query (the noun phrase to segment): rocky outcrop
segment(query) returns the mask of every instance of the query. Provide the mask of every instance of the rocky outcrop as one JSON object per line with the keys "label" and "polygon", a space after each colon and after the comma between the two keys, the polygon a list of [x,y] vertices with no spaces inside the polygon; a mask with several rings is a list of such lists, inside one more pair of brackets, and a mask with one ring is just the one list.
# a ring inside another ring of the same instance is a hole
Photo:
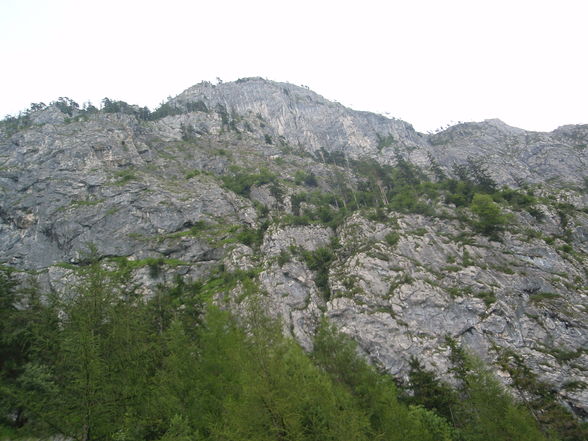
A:
{"label": "rocky outcrop", "polygon": [[429,142],[434,148],[429,147],[428,151],[442,164],[462,163],[469,157],[481,160],[487,165],[492,176],[498,183],[510,185],[521,185],[525,183],[558,182],[563,183],[582,184],[588,162],[588,134],[585,126],[566,126],[549,133],[530,132],[509,126],[499,120],[487,120],[480,123],[463,123],[449,128],[428,138]]}
{"label": "rocky outcrop", "polygon": [[[459,341],[492,364],[503,350],[512,350],[523,356],[530,369],[558,390],[561,398],[581,417],[588,413],[587,288],[588,221],[586,183],[588,126],[564,126],[551,133],[526,132],[496,120],[460,124],[433,135],[419,134],[406,122],[345,108],[301,87],[254,78],[216,85],[202,83],[187,90],[166,104],[173,110],[160,117],[141,118],[133,109],[115,113],[74,111],[67,115],[54,105],[31,113],[23,130],[0,130],[0,248],[2,263],[20,271],[24,279],[31,270],[46,289],[65,290],[74,269],[91,249],[104,259],[125,259],[133,263],[134,279],[148,296],[156,286],[180,275],[192,280],[208,278],[219,267],[230,273],[246,272],[270,311],[283,319],[284,328],[310,349],[314,330],[323,315],[356,340],[369,358],[396,376],[406,376],[410,356],[418,357],[441,375],[448,376],[447,336]],[[389,208],[356,210],[333,229],[319,215],[313,226],[292,219],[298,210],[320,210],[312,194],[334,211],[345,208],[324,196],[365,187],[365,180],[349,166],[349,158],[370,158],[385,164],[395,164],[400,156],[432,175],[434,165],[451,176],[455,164],[474,162],[499,184],[526,186],[541,200],[534,213],[512,210],[508,227],[492,240],[472,227],[471,211],[440,201],[425,201],[436,209],[436,216],[395,212]],[[240,280],[230,292],[217,293],[217,301],[238,309],[252,292]],[[309,264],[313,252],[324,250],[322,266]],[[295,201],[302,192],[312,196]]]}
{"label": "rocky outcrop", "polygon": [[247,78],[236,82],[213,85],[209,83],[200,83],[188,89],[173,99],[172,103],[187,108],[189,103],[204,103],[208,109],[226,113],[228,117],[235,115],[256,118],[266,124],[267,129],[278,137],[282,137],[293,146],[300,146],[311,152],[322,148],[329,151],[342,151],[351,156],[359,156],[369,154],[376,154],[379,136],[406,146],[418,147],[424,143],[424,138],[407,123],[402,121],[367,112],[353,111],[337,103],[330,102],[312,91],[286,83],[278,83],[258,78]]}
{"label": "rocky outcrop", "polygon": [[170,102],[186,109],[190,103],[204,103],[208,109],[231,115],[244,116],[264,122],[266,132],[277,138],[281,137],[294,146],[299,146],[310,152],[322,149],[341,152],[351,157],[372,157],[384,162],[394,163],[396,152],[404,152],[418,165],[429,165],[431,156],[449,171],[454,164],[461,164],[469,157],[480,160],[490,168],[490,174],[499,184],[516,185],[526,182],[558,181],[582,185],[588,163],[588,129],[584,126],[564,126],[551,133],[530,132],[509,126],[499,120],[489,120],[479,123],[462,123],[432,135],[424,135],[417,132],[406,122],[367,112],[356,112],[329,101],[309,90],[286,83],[278,83],[258,78],[248,78],[232,83],[213,84],[201,83],[186,90]]}
{"label": "rocky outcrop", "polygon": [[[447,337],[460,341],[491,364],[505,350],[512,350],[523,356],[528,366],[544,380],[558,388],[567,402],[585,416],[588,390],[565,387],[574,382],[588,383],[587,321],[588,305],[584,264],[560,252],[542,240],[512,234],[500,244],[466,230],[456,221],[433,220],[419,215],[399,216],[389,223],[373,222],[356,213],[335,232],[340,242],[329,275],[330,299],[321,297],[312,281],[313,274],[300,259],[295,258],[280,267],[271,261],[273,254],[267,252],[267,269],[262,275],[263,286],[294,336],[307,344],[317,322],[317,314],[321,311],[340,329],[353,337],[372,360],[393,374],[401,377],[406,374],[411,357],[416,357],[438,372],[447,373],[449,369]],[[292,244],[307,244],[309,251],[328,242],[326,233],[313,227],[274,230],[265,237],[262,251],[286,249]],[[392,232],[398,239],[396,243],[389,243],[386,238]]]}

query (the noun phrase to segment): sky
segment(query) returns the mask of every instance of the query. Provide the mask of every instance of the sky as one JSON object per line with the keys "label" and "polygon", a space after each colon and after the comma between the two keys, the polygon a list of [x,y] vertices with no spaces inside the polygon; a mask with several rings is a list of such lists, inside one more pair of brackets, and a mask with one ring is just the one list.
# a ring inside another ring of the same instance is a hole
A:
{"label": "sky", "polygon": [[138,0],[0,0],[0,115],[15,114],[37,101],[48,103],[64,95],[80,103],[90,101],[96,105],[105,97],[154,108],[166,99],[201,81],[229,81],[254,76],[306,86],[325,97],[355,109],[371,111],[406,120],[423,133],[460,122],[496,118],[526,130],[550,131],[563,124],[588,124],[588,0],[492,0],[322,1],[254,0],[164,1]]}

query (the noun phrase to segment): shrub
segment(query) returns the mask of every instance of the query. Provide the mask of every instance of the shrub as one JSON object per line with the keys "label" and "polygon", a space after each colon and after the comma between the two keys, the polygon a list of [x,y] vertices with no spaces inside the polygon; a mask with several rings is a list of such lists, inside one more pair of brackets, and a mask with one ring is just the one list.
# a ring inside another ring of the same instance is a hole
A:
{"label": "shrub", "polygon": [[308,172],[301,170],[297,170],[294,176],[294,180],[297,185],[301,185],[304,184],[305,186],[314,187],[318,186],[318,183],[316,177],[313,172]]}
{"label": "shrub", "polygon": [[133,180],[137,179],[137,176],[130,170],[121,170],[115,173],[115,177],[119,179],[113,183],[115,184],[113,185],[122,186]]}
{"label": "shrub", "polygon": [[287,263],[291,260],[291,256],[289,252],[285,250],[281,250],[280,254],[278,255],[277,262],[280,267],[281,267]]}
{"label": "shrub", "polygon": [[475,294],[476,297],[479,298],[484,301],[484,302],[487,308],[488,307],[494,303],[495,303],[497,299],[495,294],[491,291],[482,291]]}
{"label": "shrub", "polygon": [[248,196],[252,187],[266,184],[276,181],[277,176],[267,169],[263,168],[257,173],[250,173],[238,172],[231,176],[226,176],[222,178],[225,186],[230,190],[242,196]]}
{"label": "shrub", "polygon": [[245,245],[250,246],[258,246],[262,244],[263,238],[263,230],[261,229],[256,230],[251,228],[246,228],[241,231],[237,233],[235,237],[237,241]]}
{"label": "shrub", "polygon": [[315,283],[317,287],[323,295],[324,299],[328,301],[330,297],[329,279],[328,274],[330,265],[335,256],[329,248],[324,248],[319,248],[314,251],[302,251],[302,256],[309,269],[315,272]]}
{"label": "shrub", "polygon": [[397,232],[390,232],[385,236],[385,240],[387,244],[391,246],[395,246],[399,241],[400,238],[400,234]]}
{"label": "shrub", "polygon": [[490,195],[484,194],[475,194],[470,207],[471,211],[478,217],[478,221],[475,225],[482,233],[486,234],[493,235],[503,227],[507,222],[506,216],[502,214],[500,207],[495,203]]}

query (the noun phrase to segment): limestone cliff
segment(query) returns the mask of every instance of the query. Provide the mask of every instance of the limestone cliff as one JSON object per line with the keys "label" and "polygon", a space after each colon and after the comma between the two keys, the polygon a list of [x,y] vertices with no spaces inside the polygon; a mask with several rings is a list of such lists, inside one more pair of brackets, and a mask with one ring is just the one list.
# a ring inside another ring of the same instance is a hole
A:
{"label": "limestone cliff", "polygon": [[[492,364],[510,350],[522,356],[530,369],[555,388],[563,401],[581,417],[588,416],[588,318],[587,309],[588,199],[587,192],[588,126],[564,126],[550,133],[527,132],[495,120],[461,124],[432,135],[419,134],[408,123],[365,112],[357,112],[326,100],[306,88],[254,78],[216,85],[202,83],[188,89],[151,114],[128,104],[90,111],[65,102],[35,109],[17,120],[4,120],[0,126],[0,249],[3,263],[21,272],[23,281],[32,270],[44,288],[59,291],[67,285],[91,244],[103,259],[124,258],[134,263],[136,282],[143,284],[147,296],[156,284],[169,282],[177,274],[193,280],[206,278],[221,265],[225,271],[253,270],[259,293],[273,312],[283,318],[286,329],[308,348],[319,317],[325,316],[357,341],[367,356],[396,376],[406,375],[410,357],[417,357],[449,379],[446,336],[458,340]],[[472,204],[455,195],[469,178],[472,189],[487,188],[501,209],[500,228],[485,231]],[[248,294],[240,284],[233,291],[216,293],[216,300],[238,309]],[[518,188],[500,192],[501,184]],[[508,384],[507,372],[496,370]]]}

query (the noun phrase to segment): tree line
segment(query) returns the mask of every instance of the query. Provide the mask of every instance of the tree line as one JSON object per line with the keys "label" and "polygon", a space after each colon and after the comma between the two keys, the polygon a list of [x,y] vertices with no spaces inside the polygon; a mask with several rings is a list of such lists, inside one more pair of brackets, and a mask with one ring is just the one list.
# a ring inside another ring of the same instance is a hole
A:
{"label": "tree line", "polygon": [[222,281],[234,281],[227,273],[212,283],[190,283],[178,278],[173,284],[162,286],[146,299],[130,281],[130,269],[122,263],[106,263],[90,258],[76,272],[76,281],[66,293],[57,296],[30,285],[18,285],[9,269],[0,270],[0,435],[12,439],[61,435],[73,440],[380,440],[417,441],[538,440],[557,439],[558,434],[540,426],[525,407],[514,401],[484,366],[451,341],[458,388],[451,388],[413,359],[409,382],[403,383],[369,365],[358,353],[355,344],[325,321],[318,327],[312,353],[304,352],[294,340],[283,335],[281,322],[269,317],[254,295],[245,314],[236,317],[207,301],[212,286],[222,289]]}

